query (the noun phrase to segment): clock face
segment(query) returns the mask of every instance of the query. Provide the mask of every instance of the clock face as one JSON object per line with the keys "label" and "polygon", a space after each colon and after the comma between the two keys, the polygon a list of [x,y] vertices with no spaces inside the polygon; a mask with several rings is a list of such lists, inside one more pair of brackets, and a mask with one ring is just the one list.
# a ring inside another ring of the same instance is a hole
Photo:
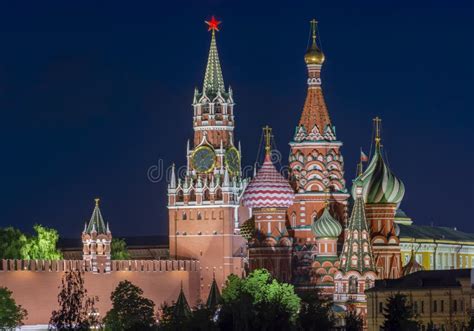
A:
{"label": "clock face", "polygon": [[201,146],[196,149],[193,153],[192,158],[192,167],[198,172],[202,173],[206,173],[210,172],[214,168],[215,162],[215,153],[213,149],[207,146]]}
{"label": "clock face", "polygon": [[240,168],[240,157],[239,153],[235,147],[230,147],[232,148],[227,149],[225,153],[225,162],[226,166],[231,174],[236,174],[239,172]]}

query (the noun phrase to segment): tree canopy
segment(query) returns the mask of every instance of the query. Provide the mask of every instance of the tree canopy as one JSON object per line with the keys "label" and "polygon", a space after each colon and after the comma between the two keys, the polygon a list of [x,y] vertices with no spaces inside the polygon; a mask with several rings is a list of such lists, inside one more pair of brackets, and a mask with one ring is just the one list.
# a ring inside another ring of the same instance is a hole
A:
{"label": "tree canopy", "polygon": [[295,325],[298,315],[298,311],[300,307],[300,298],[295,294],[293,286],[289,284],[279,282],[275,279],[264,269],[258,269],[249,274],[247,278],[242,279],[234,275],[229,276],[225,287],[222,292],[222,305],[219,314],[218,322],[221,329],[246,330],[283,330],[289,329]]}
{"label": "tree canopy", "polygon": [[315,331],[321,331],[330,330],[334,327],[335,321],[331,310],[332,302],[331,300],[323,296],[318,292],[307,292],[301,294],[302,299],[301,302],[301,307],[299,311],[298,327],[300,330]]}
{"label": "tree canopy", "polygon": [[126,243],[124,239],[117,238],[113,238],[111,244],[111,259],[114,260],[129,260],[130,258],[130,254],[127,248],[127,247]]}
{"label": "tree canopy", "polygon": [[40,225],[34,225],[35,235],[28,235],[23,233],[19,230],[12,227],[0,228],[0,258],[5,259],[38,259],[57,260],[62,258],[62,254],[56,247],[59,236],[56,230],[44,227]]}
{"label": "tree canopy", "polygon": [[143,290],[125,279],[119,283],[111,295],[112,308],[106,315],[103,321],[107,330],[121,331],[144,330],[150,330],[154,328],[156,323],[154,310],[155,304],[150,299],[143,297]]}
{"label": "tree canopy", "polygon": [[95,308],[95,303],[98,298],[88,298],[87,291],[84,287],[84,280],[80,271],[68,271],[63,276],[61,285],[61,289],[58,295],[58,299],[59,309],[52,312],[52,315],[50,321],[50,326],[60,330],[88,330],[92,327],[97,327],[99,324],[97,312]]}
{"label": "tree canopy", "polygon": [[0,330],[10,329],[14,329],[19,326],[23,325],[23,321],[27,316],[27,311],[19,305],[17,305],[15,301],[12,297],[12,292],[5,287],[0,287]]}
{"label": "tree canopy", "polygon": [[415,319],[415,315],[413,311],[412,307],[407,301],[407,296],[403,294],[398,293],[390,296],[387,300],[387,302],[383,315],[385,319],[383,326],[382,326],[385,331],[396,331],[401,330],[414,331],[419,329],[419,323]]}

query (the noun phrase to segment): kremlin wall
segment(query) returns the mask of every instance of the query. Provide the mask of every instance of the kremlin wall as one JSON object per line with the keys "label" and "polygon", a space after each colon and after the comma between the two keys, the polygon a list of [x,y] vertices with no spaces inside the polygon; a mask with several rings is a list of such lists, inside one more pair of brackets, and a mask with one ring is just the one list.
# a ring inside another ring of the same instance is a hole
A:
{"label": "kremlin wall", "polygon": [[181,289],[192,307],[198,300],[205,301],[214,286],[222,290],[229,274],[243,276],[254,269],[265,268],[277,279],[293,284],[297,291],[320,291],[333,299],[338,311],[354,310],[365,318],[367,314],[367,299],[365,291],[373,288],[377,280],[392,280],[422,270],[469,268],[474,267],[474,235],[443,227],[418,226],[400,209],[406,189],[403,183],[388,166],[384,158],[387,151],[381,142],[381,118],[373,119],[375,139],[370,161],[362,154],[357,175],[349,191],[344,173],[343,143],[337,139],[335,126],[332,122],[323,96],[321,71],[326,57],[318,46],[316,21],[311,21],[311,41],[304,57],[308,73],[306,98],[298,122],[296,109],[294,135],[290,142],[289,179],[282,176],[272,161],[272,129],[264,127],[265,159],[252,178],[243,178],[241,160],[242,149],[234,134],[235,122],[233,90],[224,84],[216,40],[219,22],[213,18],[208,23],[211,36],[210,48],[202,89],[195,88],[192,106],[192,123],[194,136],[189,138],[186,149],[186,172],[179,178],[173,165],[167,191],[168,198],[169,260],[150,259],[146,260],[111,261],[110,247],[112,232],[102,216],[97,199],[90,221],[85,225],[82,236],[82,260],[40,261],[0,261],[0,284],[12,290],[15,300],[29,311],[26,325],[47,325],[52,312],[57,306],[57,295],[62,275],[69,270],[83,270],[88,294],[99,297],[98,308],[101,317],[111,308],[110,294],[119,282],[126,279],[143,289],[144,295],[154,301],[157,307],[162,303],[176,301]]}

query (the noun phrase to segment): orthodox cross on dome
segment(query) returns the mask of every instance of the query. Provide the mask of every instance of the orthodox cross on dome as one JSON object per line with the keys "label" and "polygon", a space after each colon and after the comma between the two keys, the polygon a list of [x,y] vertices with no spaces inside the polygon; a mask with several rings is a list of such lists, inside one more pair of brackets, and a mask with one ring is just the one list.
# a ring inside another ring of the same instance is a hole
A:
{"label": "orthodox cross on dome", "polygon": [[95,201],[95,206],[98,207],[99,207],[100,198],[96,198],[94,199]]}
{"label": "orthodox cross on dome", "polygon": [[219,31],[218,25],[221,24],[221,21],[216,20],[214,16],[212,16],[210,21],[205,21],[205,22],[209,27],[208,26],[208,31],[210,31],[212,30],[214,34],[214,31]]}
{"label": "orthodox cross on dome", "polygon": [[270,154],[271,150],[271,142],[272,132],[272,128],[267,125],[263,128],[263,129],[265,140],[265,148],[266,154]]}
{"label": "orthodox cross on dome", "polygon": [[316,42],[316,33],[317,25],[318,21],[315,19],[313,19],[310,21],[311,27],[312,41],[314,45]]}
{"label": "orthodox cross on dome", "polygon": [[380,132],[381,124],[382,120],[378,116],[373,119],[375,127],[375,136],[376,148],[379,148],[380,146],[381,137],[380,136]]}

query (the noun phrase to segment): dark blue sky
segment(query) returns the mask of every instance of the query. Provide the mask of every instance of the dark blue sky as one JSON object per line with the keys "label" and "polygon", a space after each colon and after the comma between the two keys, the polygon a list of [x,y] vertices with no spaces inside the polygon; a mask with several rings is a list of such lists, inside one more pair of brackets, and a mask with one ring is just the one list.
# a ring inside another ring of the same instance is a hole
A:
{"label": "dark blue sky", "polygon": [[237,139],[241,139],[245,164],[255,162],[261,128],[265,124],[273,125],[277,144],[287,158],[288,142],[299,119],[306,91],[306,73],[303,58],[308,39],[309,20],[315,16],[319,21],[320,39],[327,59],[323,69],[323,88],[332,119],[337,128],[338,138],[343,141],[347,183],[353,179],[360,146],[369,148],[373,116],[383,117],[383,140],[391,168],[405,182],[406,194],[401,207],[419,224],[445,225],[474,232],[472,212],[474,155],[473,150],[473,1],[333,1],[308,1],[126,1],[29,1],[0,3],[0,143],[2,159],[0,165],[0,226],[13,225],[28,231],[35,222],[56,228],[66,237],[79,236],[84,221],[90,218],[95,196],[102,197],[102,211],[115,235],[159,234],[167,231],[166,184],[149,182],[146,170],[159,162],[184,164],[186,141],[192,134],[192,99],[194,87],[202,84],[210,37],[203,22],[213,14],[223,22],[217,40],[226,84],[232,86],[236,103]]}

